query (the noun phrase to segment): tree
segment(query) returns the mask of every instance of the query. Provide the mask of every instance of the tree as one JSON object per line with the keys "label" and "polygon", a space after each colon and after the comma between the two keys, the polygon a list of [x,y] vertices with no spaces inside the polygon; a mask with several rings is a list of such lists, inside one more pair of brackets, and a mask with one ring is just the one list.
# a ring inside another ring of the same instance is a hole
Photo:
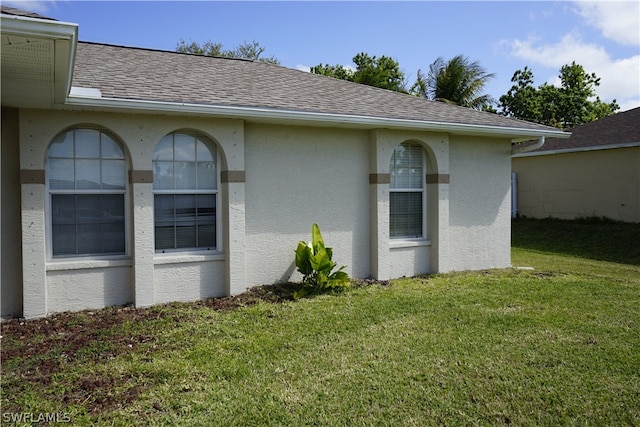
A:
{"label": "tree", "polygon": [[355,82],[367,85],[400,92],[406,92],[405,87],[404,74],[400,69],[398,62],[391,58],[386,56],[377,57],[368,55],[367,53],[361,52],[354,56],[352,60],[355,65],[355,70],[349,69],[342,65],[335,65],[321,64],[311,67],[311,72],[317,74]]}
{"label": "tree", "polygon": [[582,66],[574,62],[569,65],[562,66],[560,70],[560,87],[545,83],[536,88],[532,85],[534,80],[532,71],[527,67],[522,70],[517,70],[510,81],[514,84],[505,95],[501,96],[499,106],[503,115],[566,129],[614,114],[620,107],[614,99],[611,103],[604,103],[596,95],[595,88],[600,85],[600,80],[595,73],[588,74]]}
{"label": "tree", "polygon": [[447,61],[440,57],[430,65],[429,71],[427,75],[418,69],[417,79],[411,89],[412,94],[432,100],[450,103],[474,109],[488,109],[494,102],[491,96],[483,93],[486,83],[496,75],[492,73],[487,73],[478,61],[473,61],[462,55],[458,55]]}
{"label": "tree", "polygon": [[213,43],[210,39],[201,44],[194,42],[186,43],[182,38],[178,43],[176,47],[176,52],[188,53],[198,55],[220,57],[246,59],[254,61],[265,62],[279,64],[279,60],[273,56],[269,57],[261,57],[266,49],[254,40],[250,43],[245,41],[233,49],[225,50],[221,43]]}

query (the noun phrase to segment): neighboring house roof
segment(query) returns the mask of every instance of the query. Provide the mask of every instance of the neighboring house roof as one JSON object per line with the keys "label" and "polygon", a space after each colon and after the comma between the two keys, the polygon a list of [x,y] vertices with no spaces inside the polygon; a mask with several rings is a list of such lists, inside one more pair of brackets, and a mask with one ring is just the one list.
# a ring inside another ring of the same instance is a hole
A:
{"label": "neighboring house roof", "polygon": [[565,152],[588,151],[636,146],[640,146],[640,107],[628,110],[588,123],[570,129],[571,137],[567,139],[553,138],[547,138],[544,145],[538,149],[518,156],[528,156],[560,153]]}

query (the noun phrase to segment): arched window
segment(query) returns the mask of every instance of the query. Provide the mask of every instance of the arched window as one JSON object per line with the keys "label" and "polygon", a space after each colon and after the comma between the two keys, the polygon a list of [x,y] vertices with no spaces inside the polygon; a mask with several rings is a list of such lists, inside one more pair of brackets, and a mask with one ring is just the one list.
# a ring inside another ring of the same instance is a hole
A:
{"label": "arched window", "polygon": [[424,149],[417,143],[403,143],[394,150],[390,165],[390,238],[421,238],[425,237],[424,228],[425,220],[424,216],[425,208],[425,182],[426,170]]}
{"label": "arched window", "polygon": [[153,156],[154,217],[155,231],[155,249],[160,252],[182,249],[217,249],[218,235],[216,227],[216,214],[218,203],[218,181],[217,152],[215,144],[205,136],[193,133],[177,132],[166,135],[156,146]]}
{"label": "arched window", "polygon": [[124,152],[119,142],[104,129],[75,128],[64,131],[53,139],[47,153],[47,169],[51,230],[51,252],[54,257],[89,255],[125,254],[126,249],[125,222],[126,166]]}

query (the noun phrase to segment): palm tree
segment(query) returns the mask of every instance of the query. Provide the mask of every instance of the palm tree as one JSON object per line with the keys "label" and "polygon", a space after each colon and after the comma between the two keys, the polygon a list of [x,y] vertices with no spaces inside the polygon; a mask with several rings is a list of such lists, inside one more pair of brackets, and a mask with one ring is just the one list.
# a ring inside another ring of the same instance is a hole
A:
{"label": "palm tree", "polygon": [[488,73],[479,63],[461,55],[458,55],[447,61],[440,57],[430,65],[429,73],[425,76],[422,71],[418,70],[416,83],[410,88],[413,94],[432,100],[450,103],[474,109],[481,109],[491,106],[494,102],[491,96],[483,93],[484,88],[489,80],[495,77],[495,73]]}

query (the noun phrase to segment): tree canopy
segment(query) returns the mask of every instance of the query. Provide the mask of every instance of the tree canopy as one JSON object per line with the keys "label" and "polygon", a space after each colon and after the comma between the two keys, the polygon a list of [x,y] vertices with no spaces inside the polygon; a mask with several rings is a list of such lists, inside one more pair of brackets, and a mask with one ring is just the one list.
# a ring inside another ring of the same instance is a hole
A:
{"label": "tree canopy", "polygon": [[245,41],[233,49],[224,49],[222,44],[218,43],[213,43],[210,39],[201,44],[193,41],[188,43],[181,39],[176,46],[176,52],[188,53],[198,55],[220,57],[246,59],[254,61],[265,62],[279,64],[279,60],[273,56],[267,57],[262,56],[266,48],[260,45],[258,41],[247,42]]}
{"label": "tree canopy", "polygon": [[341,65],[335,65],[321,64],[311,67],[310,71],[313,73],[386,89],[402,92],[406,92],[405,87],[405,77],[398,64],[393,58],[385,56],[378,57],[368,55],[367,53],[361,52],[354,56],[352,60],[355,65],[354,70]]}
{"label": "tree canopy", "polygon": [[600,80],[595,73],[588,74],[582,66],[574,62],[561,67],[559,77],[561,83],[559,88],[545,83],[536,88],[533,84],[534,80],[533,72],[527,67],[522,70],[517,70],[511,79],[513,85],[505,95],[501,96],[499,105],[502,114],[529,121],[566,129],[597,120],[615,113],[620,107],[614,99],[611,103],[604,103],[596,95],[595,88],[600,85]]}
{"label": "tree canopy", "polygon": [[411,89],[412,94],[432,100],[445,102],[475,109],[484,109],[490,107],[494,102],[491,96],[484,93],[485,87],[489,80],[496,76],[492,73],[487,73],[478,61],[473,61],[462,55],[458,55],[446,61],[441,56],[431,64],[427,76],[419,69],[417,73],[417,79]]}

